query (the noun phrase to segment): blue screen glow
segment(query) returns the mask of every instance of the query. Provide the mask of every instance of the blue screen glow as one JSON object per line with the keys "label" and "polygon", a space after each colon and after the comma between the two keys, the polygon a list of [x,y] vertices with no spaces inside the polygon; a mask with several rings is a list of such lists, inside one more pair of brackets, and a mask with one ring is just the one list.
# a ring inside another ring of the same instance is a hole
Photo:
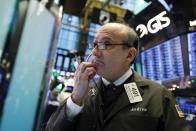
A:
{"label": "blue screen glow", "polygon": [[192,33],[187,34],[188,40],[188,48],[189,58],[189,62],[190,76],[196,76],[196,32]]}
{"label": "blue screen glow", "polygon": [[142,64],[143,76],[149,79],[156,81],[160,81],[172,79],[184,76],[184,70],[182,56],[181,48],[180,37],[179,36],[174,38],[160,44],[141,53],[142,59]]}

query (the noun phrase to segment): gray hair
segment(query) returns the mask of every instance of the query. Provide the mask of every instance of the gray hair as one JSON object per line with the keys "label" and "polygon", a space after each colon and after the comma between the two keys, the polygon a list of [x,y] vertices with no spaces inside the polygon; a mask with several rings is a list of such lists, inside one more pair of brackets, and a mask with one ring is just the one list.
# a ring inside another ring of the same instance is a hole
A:
{"label": "gray hair", "polygon": [[[126,25],[130,30],[127,32],[127,38],[122,42],[124,42],[123,49],[127,49],[128,48],[133,47],[137,50],[137,54],[139,54],[139,39],[137,33],[132,29],[130,29],[131,28],[127,25]],[[136,56],[132,62],[129,64],[131,65],[135,62],[137,55]]]}
{"label": "gray hair", "polygon": [[139,51],[139,41],[138,37],[136,33],[133,29],[130,29],[129,33],[128,31],[127,34],[127,39],[124,40],[124,44],[125,43],[123,46],[124,48],[128,48],[133,47],[138,51]]}

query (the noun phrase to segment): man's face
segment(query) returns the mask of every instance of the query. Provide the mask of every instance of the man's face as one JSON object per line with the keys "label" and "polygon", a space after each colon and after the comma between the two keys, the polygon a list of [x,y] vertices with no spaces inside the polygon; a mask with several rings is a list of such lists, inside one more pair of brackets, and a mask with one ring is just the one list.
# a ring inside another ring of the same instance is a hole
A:
{"label": "man's face", "polygon": [[[127,57],[129,53],[129,49],[123,49],[122,45],[108,45],[108,48],[105,50],[101,50],[96,47],[93,49],[92,54],[92,62],[96,64],[96,68],[97,74],[101,76],[110,81],[114,81],[127,71],[130,66],[129,67],[130,60],[127,59]],[[111,30],[111,27],[102,27],[97,33],[94,41],[102,43],[105,42],[109,44],[119,44],[123,43],[123,37],[125,36],[119,35],[118,36],[118,32],[116,29],[115,31]]]}

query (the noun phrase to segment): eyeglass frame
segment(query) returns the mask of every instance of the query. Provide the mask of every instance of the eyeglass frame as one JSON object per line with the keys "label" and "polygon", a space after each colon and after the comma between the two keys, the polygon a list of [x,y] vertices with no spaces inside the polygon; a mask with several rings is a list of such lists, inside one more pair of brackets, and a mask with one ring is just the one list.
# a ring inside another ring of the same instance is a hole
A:
{"label": "eyeglass frame", "polygon": [[93,49],[97,47],[98,47],[99,50],[109,50],[105,47],[107,47],[107,45],[125,45],[129,47],[132,47],[126,43],[119,43],[113,44],[115,43],[111,44],[110,44],[106,42],[88,42],[88,47],[89,49]]}

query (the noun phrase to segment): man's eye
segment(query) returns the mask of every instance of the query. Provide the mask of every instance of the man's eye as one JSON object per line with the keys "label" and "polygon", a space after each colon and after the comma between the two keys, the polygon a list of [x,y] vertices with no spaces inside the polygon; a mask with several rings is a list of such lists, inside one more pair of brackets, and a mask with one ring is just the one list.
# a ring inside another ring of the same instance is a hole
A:
{"label": "man's eye", "polygon": [[106,46],[110,45],[109,42],[104,42],[105,47]]}

